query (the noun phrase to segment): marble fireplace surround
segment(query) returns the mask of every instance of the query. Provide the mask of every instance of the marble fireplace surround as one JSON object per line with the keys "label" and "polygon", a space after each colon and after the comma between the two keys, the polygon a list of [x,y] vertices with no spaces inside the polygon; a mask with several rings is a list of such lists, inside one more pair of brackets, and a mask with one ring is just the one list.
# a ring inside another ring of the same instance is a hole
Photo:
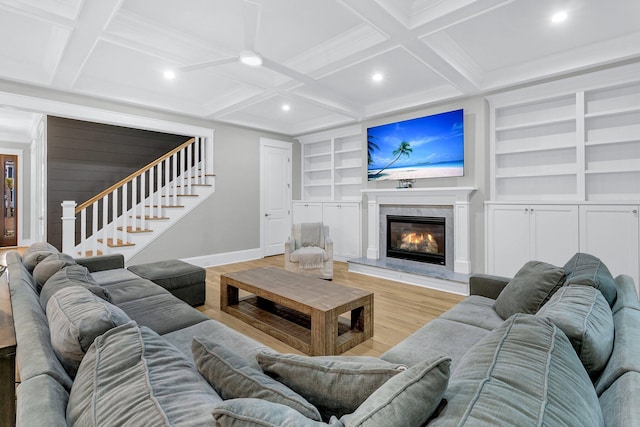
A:
{"label": "marble fireplace surround", "polygon": [[[368,241],[366,257],[377,260],[384,256],[383,252],[386,241],[381,245],[382,236],[381,231],[384,226],[386,230],[386,223],[382,225],[382,216],[400,211],[409,212],[420,210],[428,211],[437,207],[448,207],[448,209],[441,209],[442,213],[451,210],[452,217],[453,253],[451,257],[448,243],[446,264],[448,269],[452,269],[455,273],[470,274],[471,270],[470,241],[470,198],[478,188],[472,187],[437,187],[435,188],[380,189],[373,189],[361,190],[368,198],[368,222],[367,231]],[[451,240],[451,234],[447,234],[447,241]]]}

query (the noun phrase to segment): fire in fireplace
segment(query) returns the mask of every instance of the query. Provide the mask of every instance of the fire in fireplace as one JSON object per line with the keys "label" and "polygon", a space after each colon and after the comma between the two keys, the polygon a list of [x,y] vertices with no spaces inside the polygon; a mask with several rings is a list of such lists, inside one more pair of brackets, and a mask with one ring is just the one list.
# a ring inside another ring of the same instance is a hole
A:
{"label": "fire in fireplace", "polygon": [[397,216],[387,215],[387,246],[386,255],[387,257],[404,259],[441,265],[445,265],[445,218],[439,217]]}

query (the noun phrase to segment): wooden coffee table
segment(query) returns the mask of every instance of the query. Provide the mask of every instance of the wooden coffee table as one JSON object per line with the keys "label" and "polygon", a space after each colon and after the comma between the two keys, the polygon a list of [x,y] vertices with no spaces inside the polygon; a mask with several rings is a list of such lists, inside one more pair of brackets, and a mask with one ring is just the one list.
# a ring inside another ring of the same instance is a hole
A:
{"label": "wooden coffee table", "polygon": [[[345,286],[272,267],[264,267],[221,275],[221,298],[220,305],[222,310],[271,335],[308,355],[334,355],[342,353],[373,336],[373,293]],[[239,289],[246,291],[251,295],[239,298]],[[339,315],[350,312],[350,319]]]}

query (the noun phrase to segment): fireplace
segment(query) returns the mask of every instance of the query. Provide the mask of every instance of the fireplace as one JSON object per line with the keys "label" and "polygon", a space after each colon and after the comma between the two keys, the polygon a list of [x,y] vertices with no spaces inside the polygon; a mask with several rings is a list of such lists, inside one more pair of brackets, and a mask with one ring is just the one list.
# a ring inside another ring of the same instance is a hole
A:
{"label": "fireplace", "polygon": [[386,252],[386,257],[403,259],[441,265],[446,265],[445,217],[400,216],[394,215],[387,215]]}

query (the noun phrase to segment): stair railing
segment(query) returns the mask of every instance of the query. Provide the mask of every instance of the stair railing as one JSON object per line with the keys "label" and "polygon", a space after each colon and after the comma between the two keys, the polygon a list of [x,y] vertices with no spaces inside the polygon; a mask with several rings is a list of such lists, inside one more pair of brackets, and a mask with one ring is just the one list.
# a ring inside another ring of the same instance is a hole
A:
{"label": "stair railing", "polygon": [[149,222],[153,220],[164,219],[163,212],[166,207],[179,205],[179,195],[192,195],[193,185],[205,185],[207,176],[212,174],[213,156],[213,143],[211,139],[196,137],[189,140],[78,206],[72,201],[63,202],[63,215],[62,246],[65,253],[87,256],[99,254],[99,247],[107,251],[108,246],[127,246],[129,233],[148,231]]}

